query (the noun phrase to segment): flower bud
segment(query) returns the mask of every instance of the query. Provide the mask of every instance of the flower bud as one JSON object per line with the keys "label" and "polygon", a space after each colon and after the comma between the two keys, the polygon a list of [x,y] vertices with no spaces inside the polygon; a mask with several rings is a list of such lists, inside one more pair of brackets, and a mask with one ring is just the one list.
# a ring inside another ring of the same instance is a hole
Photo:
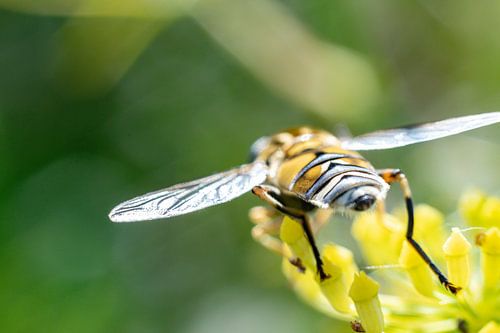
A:
{"label": "flower bud", "polygon": [[484,203],[481,211],[480,218],[481,216],[482,225],[486,227],[500,227],[500,198],[496,197],[488,197]]}
{"label": "flower bud", "polygon": [[443,228],[444,221],[445,219],[443,214],[435,208],[429,205],[424,204],[420,204],[415,207],[415,229],[414,234],[416,239],[425,239],[425,244],[430,253],[434,253],[434,260],[440,260],[441,249],[442,245],[446,238],[447,234]]}
{"label": "flower bud", "polygon": [[350,286],[354,278],[354,274],[358,271],[358,267],[354,261],[354,257],[352,252],[348,249],[339,245],[332,243],[328,243],[323,248],[323,259],[328,260],[338,266],[342,271],[342,278],[346,286]]}
{"label": "flower bud", "polygon": [[362,325],[366,332],[371,333],[379,333],[383,332],[384,326],[384,320],[379,299],[378,297],[379,285],[376,281],[367,276],[364,272],[360,272],[360,275],[356,274],[349,292],[349,295],[353,301],[361,321]]}
{"label": "flower bud", "polygon": [[483,327],[481,329],[478,333],[500,333],[500,325],[499,325],[493,321],[491,321]]}
{"label": "flower bud", "polygon": [[436,286],[433,281],[432,272],[428,266],[408,241],[404,241],[399,260],[400,265],[404,268],[411,280],[413,285],[418,292],[424,296],[433,297]]}
{"label": "flower bud", "polygon": [[500,279],[500,230],[494,226],[485,232],[478,235],[476,242],[481,248],[481,268],[483,275],[484,289],[497,288],[499,287]]}
{"label": "flower bud", "polygon": [[385,214],[382,216],[372,212],[365,212],[357,216],[352,225],[352,233],[354,237],[360,245],[364,256],[372,265],[379,265],[390,264],[397,260],[397,255],[401,248],[401,244],[404,239],[405,224],[390,214]]}
{"label": "flower bud", "polygon": [[329,275],[329,278],[322,280],[317,275],[316,280],[325,296],[332,307],[339,312],[344,313],[351,313],[351,304],[350,300],[348,296],[348,291],[347,287],[343,278],[343,273],[342,268],[334,264],[327,258],[323,256],[323,261],[325,273]]}
{"label": "flower bud", "polygon": [[460,199],[459,206],[460,211],[463,216],[469,225],[478,226],[476,225],[481,225],[480,216],[482,207],[486,199],[486,195],[482,192],[478,190],[469,190],[462,195]]}
{"label": "flower bud", "polygon": [[442,247],[446,258],[448,276],[449,280],[458,286],[464,288],[468,287],[470,279],[470,270],[469,253],[471,248],[470,244],[460,231],[458,228],[453,228],[451,234]]}
{"label": "flower bud", "polygon": [[282,223],[280,231],[280,236],[281,240],[285,242],[290,248],[294,256],[296,256],[306,267],[314,272],[316,271],[315,265],[315,261],[310,243],[309,242],[302,227],[299,222],[293,220],[287,216],[285,216]]}

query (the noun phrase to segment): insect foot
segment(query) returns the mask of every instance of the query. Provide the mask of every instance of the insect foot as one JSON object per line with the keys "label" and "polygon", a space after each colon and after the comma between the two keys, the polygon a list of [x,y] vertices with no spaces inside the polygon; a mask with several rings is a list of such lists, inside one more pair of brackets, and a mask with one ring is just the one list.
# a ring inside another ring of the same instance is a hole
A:
{"label": "insect foot", "polygon": [[442,282],[443,286],[449,291],[453,294],[455,295],[462,290],[462,287],[457,286],[452,283],[448,281],[444,281],[446,282]]}
{"label": "insect foot", "polygon": [[[446,228],[445,215],[429,205],[416,205],[414,212],[420,227],[415,230],[415,238],[423,240],[422,244],[432,257],[444,266],[446,274],[439,277],[440,286],[432,269],[406,239],[406,216],[400,212],[379,214],[375,211],[362,213],[354,220],[351,232],[358,244],[368,266],[362,272],[356,265],[353,254],[350,250],[334,243],[319,245],[324,273],[330,277],[322,280],[317,269],[313,252],[303,231],[296,221],[286,217],[281,225],[280,237],[286,252],[282,262],[282,270],[291,287],[305,302],[321,312],[344,321],[356,332],[363,331],[377,333],[393,331],[408,332],[496,332],[499,328],[497,307],[500,300],[500,272],[498,264],[500,260],[500,198],[477,192],[466,192],[460,203],[459,210],[467,224],[450,230]],[[299,259],[306,269],[302,273],[288,258]],[[470,315],[470,304],[474,304],[475,316]],[[458,225],[456,220],[448,222]]]}

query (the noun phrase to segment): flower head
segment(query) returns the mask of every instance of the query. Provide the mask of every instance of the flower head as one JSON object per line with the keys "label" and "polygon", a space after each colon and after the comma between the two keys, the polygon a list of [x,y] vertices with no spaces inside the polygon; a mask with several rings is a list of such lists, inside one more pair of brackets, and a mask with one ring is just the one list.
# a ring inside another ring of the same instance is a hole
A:
{"label": "flower head", "polygon": [[415,237],[426,251],[454,284],[461,287],[461,291],[454,295],[440,285],[430,268],[405,239],[406,215],[398,210],[391,214],[363,213],[356,218],[352,226],[352,235],[359,245],[367,263],[372,268],[369,276],[354,263],[352,251],[333,243],[324,245],[321,252],[323,267],[329,278],[324,280],[319,279],[315,271],[314,261],[305,236],[297,222],[285,217],[281,227],[281,237],[284,247],[283,272],[297,294],[305,301],[325,314],[351,322],[354,331],[380,332],[500,332],[500,199],[486,195],[478,191],[468,191],[462,197],[458,208],[467,224],[446,229],[444,214],[426,204],[415,207]]}

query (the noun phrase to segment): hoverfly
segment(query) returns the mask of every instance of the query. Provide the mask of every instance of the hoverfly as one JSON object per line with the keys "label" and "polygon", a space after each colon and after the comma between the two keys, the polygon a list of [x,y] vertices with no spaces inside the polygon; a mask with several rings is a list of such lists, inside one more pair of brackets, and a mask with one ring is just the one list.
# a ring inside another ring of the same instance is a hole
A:
{"label": "hoverfly", "polygon": [[406,177],[400,169],[376,169],[356,151],[388,149],[441,138],[500,122],[500,112],[473,115],[393,129],[377,131],[349,139],[341,140],[328,132],[307,127],[292,129],[258,139],[251,147],[252,162],[221,173],[146,194],[121,203],[110,212],[109,217],[113,222],[133,222],[165,218],[184,214],[229,201],[250,191],[265,201],[276,210],[300,223],[311,246],[316,263],[316,269],[321,279],[329,278],[322,268],[323,264],[311,228],[310,214],[318,210],[340,210],[365,211],[378,203],[382,205],[391,184],[396,182],[400,184],[405,198],[408,220],[406,238],[437,276],[442,285],[454,294],[461,288],[452,284],[427,255],[413,237],[414,224],[413,207],[410,188]]}

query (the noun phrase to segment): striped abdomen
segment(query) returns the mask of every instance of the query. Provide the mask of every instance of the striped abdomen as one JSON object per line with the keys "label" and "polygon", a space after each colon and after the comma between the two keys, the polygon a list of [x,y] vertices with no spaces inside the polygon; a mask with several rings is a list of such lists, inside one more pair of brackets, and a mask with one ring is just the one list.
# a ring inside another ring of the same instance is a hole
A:
{"label": "striped abdomen", "polygon": [[281,188],[296,193],[299,197],[320,207],[326,208],[334,204],[337,200],[350,201],[345,196],[357,189],[361,189],[378,199],[382,199],[389,186],[379,177],[372,165],[356,152],[347,151],[335,146],[315,150],[308,150],[286,157],[282,162],[277,171],[276,177],[277,185]]}

